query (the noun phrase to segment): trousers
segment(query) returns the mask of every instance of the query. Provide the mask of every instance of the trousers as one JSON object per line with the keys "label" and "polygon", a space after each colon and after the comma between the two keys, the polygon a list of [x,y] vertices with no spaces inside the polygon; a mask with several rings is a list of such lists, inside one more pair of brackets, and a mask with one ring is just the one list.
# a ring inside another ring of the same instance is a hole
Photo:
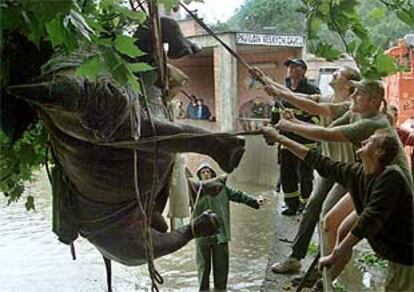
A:
{"label": "trousers", "polygon": [[229,254],[228,243],[218,243],[216,238],[196,238],[196,259],[198,271],[199,285],[200,291],[209,290],[210,279],[211,265],[213,265],[213,272],[214,286],[216,290],[225,290],[227,286],[228,275],[229,267]]}
{"label": "trousers", "polygon": [[[313,172],[313,168],[309,167],[293,154],[286,149],[282,148],[280,155],[280,180],[281,184],[284,194],[284,198],[286,205],[290,208],[297,208],[299,204],[299,200],[301,199],[305,201],[305,203],[312,193]],[[300,184],[300,190],[298,189]]]}
{"label": "trousers", "polygon": [[319,220],[320,216],[322,217],[347,193],[344,187],[326,178],[324,178],[318,175],[316,178],[314,190],[306,206],[295,237],[292,246],[292,250],[291,257],[301,260],[305,257],[316,226]]}

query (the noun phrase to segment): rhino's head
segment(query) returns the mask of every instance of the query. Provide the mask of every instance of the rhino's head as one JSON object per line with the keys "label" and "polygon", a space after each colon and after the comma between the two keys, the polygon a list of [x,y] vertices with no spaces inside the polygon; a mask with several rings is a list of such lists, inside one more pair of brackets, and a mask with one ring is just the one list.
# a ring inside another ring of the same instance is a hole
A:
{"label": "rhino's head", "polygon": [[53,123],[62,131],[76,138],[91,142],[111,140],[115,132],[121,125],[127,121],[135,100],[130,100],[132,96],[125,90],[115,85],[109,80],[101,79],[94,82],[90,82],[84,79],[71,76],[61,75],[57,75],[49,81],[38,83],[13,86],[9,86],[7,90],[11,94],[23,99],[39,108],[45,112]]}

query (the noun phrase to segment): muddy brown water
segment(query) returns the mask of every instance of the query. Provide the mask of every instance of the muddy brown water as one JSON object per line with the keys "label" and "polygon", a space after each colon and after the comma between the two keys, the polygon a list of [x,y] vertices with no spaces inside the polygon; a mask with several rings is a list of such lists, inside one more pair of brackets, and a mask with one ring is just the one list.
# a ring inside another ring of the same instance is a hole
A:
{"label": "muddy brown water", "polygon": [[[106,280],[104,264],[100,255],[90,243],[81,238],[76,241],[77,261],[72,260],[68,246],[59,242],[51,230],[51,200],[50,187],[45,174],[41,174],[36,181],[28,187],[25,195],[33,195],[36,199],[36,212],[25,212],[24,199],[8,206],[5,197],[0,193],[0,292],[53,292],[57,291],[68,292],[85,292],[106,291]],[[275,275],[270,270],[271,264],[286,257],[290,252],[289,245],[278,240],[279,236],[293,239],[298,224],[297,219],[282,218],[279,214],[282,203],[269,189],[275,185],[277,179],[276,154],[275,150],[266,146],[260,137],[247,137],[247,150],[239,166],[229,180],[229,184],[234,186],[238,189],[256,194],[264,192],[268,202],[262,210],[255,210],[236,203],[231,204],[231,217],[232,239],[230,246],[230,257],[229,291],[286,291],[282,289],[289,278],[283,275]],[[187,246],[174,253],[156,260],[156,266],[164,279],[164,285],[160,286],[161,291],[197,291],[197,277],[195,259],[194,242],[190,242]],[[149,291],[150,283],[146,265],[135,267],[127,267],[113,263],[113,280],[114,292]],[[342,277],[346,291],[383,291],[384,274],[362,273],[352,266]],[[206,158],[188,154],[187,161],[192,172],[197,167],[198,163]]]}
{"label": "muddy brown water", "polygon": [[[7,201],[1,193],[0,198],[0,291],[5,292],[17,291],[32,292],[38,291],[49,292],[61,291],[74,292],[106,291],[105,269],[101,256],[91,244],[82,238],[75,242],[77,261],[72,261],[68,246],[59,242],[51,230],[51,201],[50,188],[45,175],[41,174],[38,178],[27,190],[25,195],[32,194],[36,199],[36,212],[27,212],[24,207],[24,199],[7,207]],[[270,198],[266,207],[258,211],[233,202],[231,207],[232,241],[230,245],[231,256],[229,282],[229,291],[259,291],[263,281],[271,244],[270,240],[273,229],[274,208],[271,193],[267,193],[266,197]],[[187,246],[172,254],[156,260],[156,266],[166,282],[161,287],[161,291],[197,291],[197,280],[194,245],[193,240]],[[127,267],[113,263],[113,281],[114,291],[149,291],[150,283],[146,265],[135,267]],[[256,193],[264,190],[254,186],[245,186],[244,190]]]}

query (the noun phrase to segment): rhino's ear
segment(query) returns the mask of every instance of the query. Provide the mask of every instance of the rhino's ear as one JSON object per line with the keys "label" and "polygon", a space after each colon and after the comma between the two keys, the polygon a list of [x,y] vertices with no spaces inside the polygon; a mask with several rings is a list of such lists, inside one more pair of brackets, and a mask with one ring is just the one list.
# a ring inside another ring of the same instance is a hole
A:
{"label": "rhino's ear", "polygon": [[82,95],[82,88],[78,82],[74,79],[68,78],[59,78],[53,81],[29,84],[16,85],[7,87],[7,92],[10,94],[23,99],[30,103],[43,107],[53,108],[70,111],[78,109]]}

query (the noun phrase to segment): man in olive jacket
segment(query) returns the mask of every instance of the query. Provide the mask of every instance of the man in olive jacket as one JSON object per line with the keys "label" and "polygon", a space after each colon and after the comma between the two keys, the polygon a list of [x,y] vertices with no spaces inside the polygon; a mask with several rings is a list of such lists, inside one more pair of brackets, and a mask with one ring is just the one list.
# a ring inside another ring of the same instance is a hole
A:
{"label": "man in olive jacket", "polygon": [[329,266],[332,279],[336,278],[351,258],[353,248],[361,239],[366,238],[373,249],[379,256],[389,261],[386,291],[414,291],[414,248],[413,191],[410,179],[404,173],[399,165],[393,163],[397,154],[403,148],[396,133],[384,130],[378,130],[361,144],[361,148],[356,152],[363,163],[348,163],[336,162],[320,154],[316,151],[309,149],[282,135],[278,134],[276,130],[271,128],[266,128],[262,130],[265,139],[268,144],[281,143],[300,159],[317,170],[320,175],[333,180],[343,185],[349,192],[355,205],[356,213],[351,213],[341,224],[338,230],[337,242],[333,251],[319,260],[320,267]]}
{"label": "man in olive jacket", "polygon": [[[190,188],[195,199],[193,204],[195,217],[204,212],[205,210],[210,209],[218,215],[220,223],[219,229],[219,233],[213,236],[200,238],[196,238],[196,260],[198,268],[199,285],[200,291],[209,290],[211,263],[213,261],[213,266],[214,284],[215,290],[226,290],[229,267],[229,256],[228,243],[231,239],[230,228],[230,201],[242,203],[258,210],[263,203],[263,199],[260,195],[256,198],[243,192],[234,190],[226,186],[226,176],[216,178],[214,181],[210,180],[216,177],[216,173],[208,163],[203,163],[197,170],[196,175],[203,182],[197,185],[190,183]],[[203,184],[209,184],[210,181],[214,183],[216,187],[203,188]]]}

